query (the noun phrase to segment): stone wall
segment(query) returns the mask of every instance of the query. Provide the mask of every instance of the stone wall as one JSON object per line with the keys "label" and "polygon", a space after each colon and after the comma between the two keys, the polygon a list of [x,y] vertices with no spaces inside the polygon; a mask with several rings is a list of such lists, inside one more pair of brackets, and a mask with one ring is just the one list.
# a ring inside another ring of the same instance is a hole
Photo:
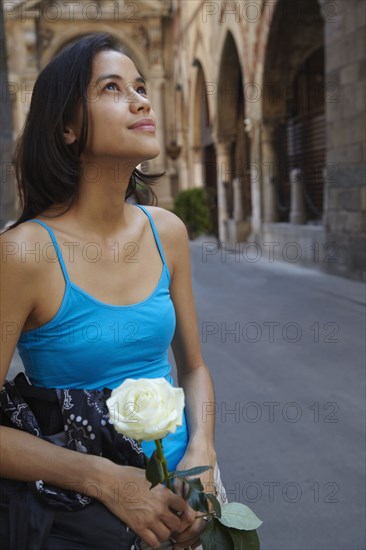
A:
{"label": "stone wall", "polygon": [[[364,278],[366,274],[365,268],[366,258],[366,74],[366,3],[362,0],[349,0],[336,3],[338,10],[326,27],[326,65],[327,81],[329,86],[326,106],[327,132],[327,170],[326,181],[327,205],[325,213],[325,226],[328,241],[334,241],[337,247],[337,262],[328,267],[331,272],[347,275],[356,278]],[[328,1],[323,8],[330,13],[332,6]]]}

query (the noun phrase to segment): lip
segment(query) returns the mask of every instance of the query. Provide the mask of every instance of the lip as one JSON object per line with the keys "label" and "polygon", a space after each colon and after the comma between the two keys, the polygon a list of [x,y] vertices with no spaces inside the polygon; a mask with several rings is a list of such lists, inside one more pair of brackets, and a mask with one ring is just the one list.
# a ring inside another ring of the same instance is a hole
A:
{"label": "lip", "polygon": [[131,126],[130,125],[129,129],[138,129],[142,130],[155,131],[155,124],[153,120],[149,118],[145,118],[140,120],[136,122]]}

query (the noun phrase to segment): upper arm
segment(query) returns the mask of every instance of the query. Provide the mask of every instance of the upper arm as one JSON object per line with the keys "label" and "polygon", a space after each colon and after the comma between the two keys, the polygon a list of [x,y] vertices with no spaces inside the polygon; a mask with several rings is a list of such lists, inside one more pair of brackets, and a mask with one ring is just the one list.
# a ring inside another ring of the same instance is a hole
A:
{"label": "upper arm", "polygon": [[172,348],[177,367],[178,374],[183,374],[188,371],[203,364],[203,360],[200,347],[200,338],[192,285],[192,278],[189,243],[189,239],[186,227],[182,220],[174,214],[169,213],[170,220],[168,220],[169,230],[169,250],[173,257],[173,270],[171,279],[170,292],[175,309],[176,315],[176,328],[172,344]]}
{"label": "upper arm", "polygon": [[29,244],[29,236],[33,233],[29,229],[19,226],[0,235],[1,242],[0,279],[0,321],[1,329],[0,374],[0,390],[3,385],[6,376],[23,326],[27,318],[34,307],[35,298],[32,290],[37,268],[37,263],[28,256],[24,258],[22,252],[22,245],[28,241],[29,248],[33,245]]}

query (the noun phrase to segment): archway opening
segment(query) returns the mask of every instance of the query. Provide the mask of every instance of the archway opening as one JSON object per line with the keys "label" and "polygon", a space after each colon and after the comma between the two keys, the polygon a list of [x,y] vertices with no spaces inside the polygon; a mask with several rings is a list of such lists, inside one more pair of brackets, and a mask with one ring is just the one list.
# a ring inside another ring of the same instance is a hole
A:
{"label": "archway opening", "polygon": [[[300,223],[320,223],[323,215],[323,172],[325,165],[326,136],[325,131],[325,79],[324,56],[324,22],[321,15],[318,0],[279,0],[275,10],[268,39],[264,66],[263,123],[270,142],[266,146],[263,160],[271,174],[265,183],[272,188],[263,190],[265,197],[275,197],[270,205],[268,199],[265,207],[268,217],[276,221]],[[276,210],[268,215],[271,208]]]}
{"label": "archway opening", "polygon": [[210,214],[212,231],[214,235],[218,236],[218,221],[217,192],[217,180],[216,153],[213,140],[207,92],[207,86],[202,66],[198,61],[194,61],[197,68],[197,73],[195,97],[195,111],[194,115],[195,125],[195,130],[193,152],[199,172],[198,177],[205,187]]}
{"label": "archway opening", "polygon": [[325,110],[324,53],[325,48],[321,47],[307,57],[298,70],[292,86],[292,96],[287,103],[286,123],[287,133],[287,161],[289,174],[293,170],[300,170],[302,190],[304,201],[306,220],[321,220],[323,211],[323,171],[326,160]]}
{"label": "archway opening", "polygon": [[233,36],[228,32],[225,41],[220,65],[218,91],[218,103],[217,107],[218,119],[218,141],[227,144],[228,150],[227,164],[219,166],[220,172],[219,176],[225,187],[228,219],[233,218],[244,220],[250,219],[252,213],[251,196],[250,165],[250,147],[249,138],[245,131],[244,123],[245,117],[245,105],[243,89],[243,80],[239,56]]}

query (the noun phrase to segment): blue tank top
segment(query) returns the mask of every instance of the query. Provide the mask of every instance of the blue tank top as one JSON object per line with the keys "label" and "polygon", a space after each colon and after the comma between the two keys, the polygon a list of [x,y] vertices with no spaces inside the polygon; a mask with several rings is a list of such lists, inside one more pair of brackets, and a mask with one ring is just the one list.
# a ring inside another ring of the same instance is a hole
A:
{"label": "blue tank top", "polygon": [[[141,205],[134,205],[143,210],[148,217],[163,264],[161,275],[155,288],[148,298],[134,304],[122,306],[107,304],[95,298],[73,283],[69,278],[61,250],[51,228],[44,221],[33,219],[27,221],[41,224],[48,232],[55,248],[65,281],[65,290],[60,308],[51,320],[39,327],[22,333],[18,341],[17,347],[27,375],[33,385],[40,387],[59,388],[91,389],[116,388],[127,378],[165,378],[174,386],[168,355],[168,349],[174,334],[176,323],[175,309],[169,293],[170,274],[156,227],[150,213]],[[174,434],[169,434],[163,441],[164,447],[169,469],[173,471],[185,452],[188,442],[186,417],[184,413],[183,424]],[[143,441],[142,446],[146,455],[150,456],[155,449],[155,443]]]}

